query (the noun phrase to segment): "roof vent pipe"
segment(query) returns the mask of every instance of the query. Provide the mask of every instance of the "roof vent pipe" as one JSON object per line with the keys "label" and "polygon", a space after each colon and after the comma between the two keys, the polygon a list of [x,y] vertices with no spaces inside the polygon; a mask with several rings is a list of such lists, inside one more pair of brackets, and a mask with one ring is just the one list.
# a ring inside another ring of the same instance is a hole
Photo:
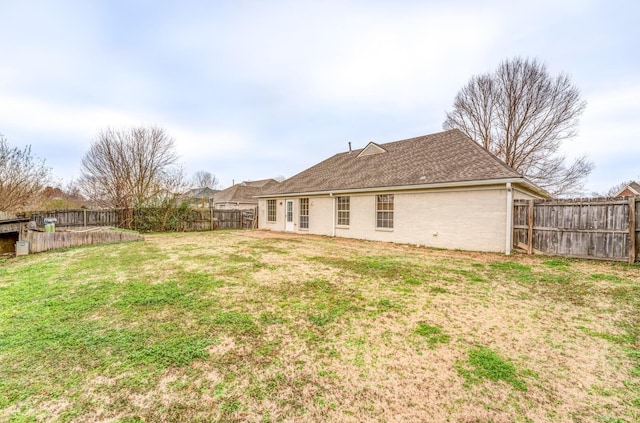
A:
{"label": "roof vent pipe", "polygon": [[349,148],[349,153],[353,152],[352,151],[351,143],[349,140],[348,144]]}

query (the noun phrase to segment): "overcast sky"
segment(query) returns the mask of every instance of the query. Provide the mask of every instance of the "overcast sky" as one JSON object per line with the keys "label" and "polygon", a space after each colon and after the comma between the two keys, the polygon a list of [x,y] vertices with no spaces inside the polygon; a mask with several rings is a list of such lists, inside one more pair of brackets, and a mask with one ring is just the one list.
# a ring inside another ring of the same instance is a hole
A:
{"label": "overcast sky", "polygon": [[491,71],[504,59],[518,56],[542,59],[553,75],[566,71],[589,104],[580,122],[579,136],[565,144],[564,153],[571,157],[586,153],[597,165],[587,184],[588,191],[603,191],[624,180],[640,178],[640,2],[575,0],[499,1],[225,1],[64,1],[0,0],[0,131],[12,146],[31,145],[33,154],[45,159],[56,177],[65,181],[80,175],[80,161],[98,132],[107,126],[154,125],[165,128],[176,141],[177,151],[189,175],[201,169],[215,174],[225,187],[236,181],[292,175],[347,148],[348,140],[358,149],[370,141],[387,142],[441,131],[445,115],[459,89],[474,75]]}

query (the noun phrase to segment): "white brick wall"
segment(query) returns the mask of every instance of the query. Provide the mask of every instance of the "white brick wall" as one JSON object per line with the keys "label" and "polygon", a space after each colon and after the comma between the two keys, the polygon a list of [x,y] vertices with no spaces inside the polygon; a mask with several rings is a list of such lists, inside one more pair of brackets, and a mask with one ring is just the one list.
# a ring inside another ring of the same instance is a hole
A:
{"label": "white brick wall", "polygon": [[258,225],[259,229],[264,229],[276,231],[284,231],[285,228],[284,223],[284,200],[281,198],[276,199],[276,222],[267,222],[267,199],[260,199],[258,202],[258,216]]}
{"label": "white brick wall", "polygon": [[[350,195],[350,225],[346,227],[335,226],[335,236],[351,238],[414,244],[441,248],[499,252],[504,252],[506,231],[506,187],[485,187],[460,190],[412,192],[394,192],[394,230],[376,229],[376,218],[375,214],[376,194],[358,194]],[[298,226],[299,220],[299,203],[297,197],[294,201],[295,232],[325,235],[332,235],[335,209],[333,197],[325,196],[309,197],[310,213],[309,230],[300,230]],[[266,223],[266,200],[259,200],[259,228],[284,232],[284,198],[278,198],[277,203],[277,223]],[[514,198],[530,198],[528,194],[514,190]]]}

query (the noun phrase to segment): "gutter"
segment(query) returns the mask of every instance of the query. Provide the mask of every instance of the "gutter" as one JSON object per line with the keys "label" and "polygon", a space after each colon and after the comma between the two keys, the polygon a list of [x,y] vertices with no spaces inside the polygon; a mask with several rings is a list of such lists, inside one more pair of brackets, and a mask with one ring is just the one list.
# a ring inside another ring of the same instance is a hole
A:
{"label": "gutter", "polygon": [[510,256],[511,252],[512,239],[513,221],[513,195],[511,182],[506,182],[506,217],[505,244],[505,254]]}
{"label": "gutter", "polygon": [[332,192],[328,194],[332,199],[332,211],[333,209],[332,216],[332,237],[336,237],[336,203],[337,197],[334,196]]}
{"label": "gutter", "polygon": [[509,178],[507,179],[494,179],[473,181],[451,182],[429,184],[407,185],[400,186],[378,187],[332,190],[313,191],[290,193],[281,193],[261,195],[254,196],[254,198],[269,198],[290,197],[319,195],[327,195],[331,196],[350,193],[382,192],[395,191],[418,190],[432,189],[469,187],[490,185],[515,184],[520,184],[543,198],[551,198],[550,194],[524,178]]}

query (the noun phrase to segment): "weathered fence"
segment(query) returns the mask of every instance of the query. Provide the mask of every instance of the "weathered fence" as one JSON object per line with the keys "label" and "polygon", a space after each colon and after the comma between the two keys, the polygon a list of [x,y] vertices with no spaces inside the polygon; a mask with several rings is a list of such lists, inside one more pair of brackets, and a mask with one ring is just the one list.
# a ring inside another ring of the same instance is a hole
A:
{"label": "weathered fence", "polygon": [[84,245],[121,242],[128,241],[137,241],[145,239],[136,233],[117,231],[110,231],[100,230],[91,232],[61,232],[49,233],[33,231],[29,231],[26,236],[26,239],[29,243],[29,252],[36,253],[56,249]]}
{"label": "weathered fence", "polygon": [[107,226],[132,229],[143,231],[179,231],[183,232],[194,231],[205,231],[217,229],[249,229],[257,227],[257,209],[236,210],[204,209],[168,209],[146,208],[131,210],[124,209],[90,210],[86,209],[68,210],[39,211],[24,213],[20,215],[34,221],[40,227],[44,226],[44,218],[57,218],[57,227],[90,227]]}
{"label": "weathered fence", "polygon": [[56,226],[69,227],[109,226],[120,227],[125,218],[123,209],[92,210],[84,209],[77,210],[64,210],[42,211],[31,212],[25,214],[39,226],[44,226],[44,218],[57,218]]}
{"label": "weathered fence", "polygon": [[542,200],[514,200],[513,242],[515,247],[525,250],[529,253],[540,253],[573,257],[633,262],[638,261],[638,245],[640,245],[640,219],[636,218],[640,212],[640,197],[627,197],[623,198]]}

